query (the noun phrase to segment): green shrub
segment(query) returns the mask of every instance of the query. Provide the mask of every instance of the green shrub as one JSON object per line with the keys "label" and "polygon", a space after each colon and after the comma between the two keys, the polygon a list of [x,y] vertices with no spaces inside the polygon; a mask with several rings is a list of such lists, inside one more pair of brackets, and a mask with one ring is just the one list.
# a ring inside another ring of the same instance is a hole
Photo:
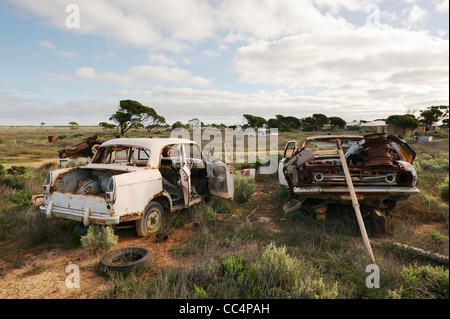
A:
{"label": "green shrub", "polygon": [[443,182],[440,184],[439,188],[440,196],[442,200],[448,202],[449,200],[449,176],[447,175]]}
{"label": "green shrub", "polygon": [[404,267],[401,273],[402,283],[402,287],[401,296],[404,298],[428,298],[449,299],[449,271],[444,269],[443,267],[422,266],[417,268],[410,267]]}
{"label": "green shrub", "polygon": [[10,195],[10,201],[14,204],[19,207],[26,207],[32,205],[31,198],[31,194],[29,191],[25,190],[19,190]]}
{"label": "green shrub", "polygon": [[431,239],[437,244],[440,245],[446,242],[448,242],[448,237],[440,233],[439,231],[432,229],[429,234]]}
{"label": "green shrub", "polygon": [[212,207],[208,206],[205,210],[202,211],[202,216],[207,222],[211,224],[215,224],[219,219],[217,213]]}
{"label": "green shrub", "polygon": [[174,224],[175,222],[175,228],[183,228],[185,224],[184,222],[184,218],[183,215],[179,214],[175,217],[175,219]]}
{"label": "green shrub", "polygon": [[243,222],[234,230],[232,239],[234,243],[241,243],[252,239],[253,237],[253,226],[251,222],[252,221],[247,220]]}
{"label": "green shrub", "polygon": [[254,193],[255,189],[255,179],[252,177],[245,177],[241,175],[238,173],[236,173],[234,179],[235,188],[234,193],[234,200],[238,203],[243,203],[247,202],[252,194]]}
{"label": "green shrub", "polygon": [[441,172],[449,169],[449,160],[446,158],[441,156],[437,157],[434,157],[428,154],[422,154],[421,159],[420,157],[419,163],[422,169],[427,170],[433,172]]}
{"label": "green shrub", "polygon": [[304,272],[305,266],[301,261],[288,255],[285,246],[277,247],[271,243],[266,248],[262,255],[260,260],[252,264],[250,271],[252,281],[252,289],[253,297],[258,298],[300,298],[329,299],[338,298],[338,293],[337,283],[330,287],[325,284],[321,278],[316,279]]}
{"label": "green shrub", "polygon": [[290,189],[281,185],[277,185],[277,187],[275,190],[274,195],[276,200],[279,204],[283,205],[291,199],[291,196]]}
{"label": "green shrub", "polygon": [[244,257],[240,256],[229,256],[231,257],[226,257],[222,260],[222,264],[221,271],[223,275],[239,280],[242,280],[245,275],[245,267],[246,261]]}
{"label": "green shrub", "polygon": [[86,235],[82,236],[80,240],[83,248],[88,250],[97,249],[101,251],[105,251],[110,249],[116,245],[118,241],[118,236],[114,235],[114,230],[109,226],[94,225],[90,225]]}
{"label": "green shrub", "polygon": [[228,200],[221,198],[217,197],[213,197],[211,205],[214,210],[218,213],[225,214],[230,214],[232,211],[231,202]]}

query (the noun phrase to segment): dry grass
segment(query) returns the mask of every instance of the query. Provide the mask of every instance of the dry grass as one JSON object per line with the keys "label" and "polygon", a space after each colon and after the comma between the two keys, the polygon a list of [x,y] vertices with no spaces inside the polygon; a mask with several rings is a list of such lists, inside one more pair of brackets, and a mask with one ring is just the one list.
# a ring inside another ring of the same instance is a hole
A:
{"label": "dry grass", "polygon": [[[254,194],[244,203],[231,203],[215,199],[208,203],[194,207],[191,211],[178,213],[168,220],[165,230],[171,235],[189,223],[193,233],[184,244],[171,249],[170,254],[173,258],[189,260],[192,267],[185,268],[161,269],[156,273],[143,278],[137,275],[110,279],[112,289],[103,297],[110,298],[274,298],[302,297],[315,298],[314,294],[302,295],[292,287],[312,287],[314,291],[322,291],[324,297],[353,298],[443,298],[447,292],[439,283],[448,279],[448,273],[431,263],[430,269],[420,268],[429,262],[396,250],[390,243],[396,241],[424,248],[430,251],[448,255],[448,202],[441,201],[439,186],[448,174],[448,141],[438,140],[429,144],[411,144],[417,152],[417,166],[419,170],[419,187],[421,194],[400,203],[388,217],[388,233],[385,237],[376,233],[368,215],[363,216],[381,275],[380,289],[368,289],[365,285],[366,276],[365,267],[371,262],[364,250],[359,229],[351,206],[336,205],[329,208],[325,223],[316,222],[314,212],[302,210],[286,215],[281,210],[288,197],[285,190],[279,187],[275,175],[257,177]],[[37,208],[27,202],[29,195],[40,193],[46,172],[56,167],[48,165],[36,170],[28,169],[24,174],[2,174],[0,181],[0,243],[5,247],[12,247],[16,252],[4,250],[0,255],[4,263],[19,263],[34,247],[63,249],[80,245],[80,237],[73,234],[73,223],[45,219],[40,216]],[[79,129],[42,127],[28,128],[10,128],[0,127],[0,160],[15,157],[33,160],[38,157],[55,156],[59,148],[75,144],[83,138],[99,133],[106,139],[113,137],[114,131],[104,131],[96,127],[83,127]],[[270,266],[263,266],[263,256],[270,244],[287,249],[280,255],[284,262],[302,267],[303,272],[295,275],[298,281],[287,282],[280,279],[265,277]],[[285,142],[296,138],[300,143],[305,136],[318,133],[291,132],[279,133],[279,150],[283,149]],[[47,135],[67,136],[51,144],[47,140]],[[145,130],[130,132],[129,136],[149,136]],[[170,132],[164,131],[160,136],[168,136]],[[21,164],[10,161],[9,165]]]}

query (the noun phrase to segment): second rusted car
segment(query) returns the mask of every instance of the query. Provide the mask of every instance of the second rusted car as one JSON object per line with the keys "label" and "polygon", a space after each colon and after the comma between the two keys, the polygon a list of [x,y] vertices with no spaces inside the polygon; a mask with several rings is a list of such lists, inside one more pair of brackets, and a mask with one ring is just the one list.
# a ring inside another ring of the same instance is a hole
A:
{"label": "second rusted car", "polygon": [[306,200],[311,199],[315,202],[316,207],[324,206],[329,203],[349,203],[351,200],[344,173],[337,147],[337,140],[343,147],[347,164],[358,200],[368,206],[376,208],[393,209],[398,201],[406,200],[412,195],[419,193],[417,186],[417,174],[412,164],[415,158],[415,152],[402,138],[384,133],[361,136],[357,135],[332,135],[308,137],[300,147],[295,140],[288,142],[285,148],[283,158],[279,165],[279,183],[290,189],[293,199],[283,207],[286,212],[300,208]]}

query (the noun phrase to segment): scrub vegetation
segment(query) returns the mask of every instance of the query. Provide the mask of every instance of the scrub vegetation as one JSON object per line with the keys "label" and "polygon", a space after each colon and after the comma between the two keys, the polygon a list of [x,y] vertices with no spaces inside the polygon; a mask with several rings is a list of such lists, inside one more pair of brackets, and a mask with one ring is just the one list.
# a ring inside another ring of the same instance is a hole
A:
{"label": "scrub vegetation", "polygon": [[[167,255],[181,262],[177,265],[160,267],[158,257],[146,273],[134,273],[124,276],[98,274],[109,286],[96,297],[105,298],[234,298],[238,299],[293,298],[329,299],[392,298],[414,299],[419,298],[449,298],[448,287],[449,281],[448,264],[441,264],[398,248],[392,243],[397,242],[448,257],[449,239],[448,172],[449,174],[448,131],[443,131],[428,144],[417,144],[412,137],[407,141],[417,152],[415,166],[418,172],[420,194],[400,203],[387,216],[387,235],[378,234],[371,223],[370,214],[364,214],[364,219],[380,273],[380,288],[368,288],[366,266],[372,263],[365,251],[352,206],[330,205],[325,222],[316,221],[314,212],[301,209],[285,215],[281,207],[289,200],[289,190],[279,186],[276,175],[259,175],[255,178],[244,178],[236,174],[235,202],[215,198],[170,217],[164,230],[170,239],[181,231],[189,235],[179,245],[167,245]],[[46,218],[39,213],[39,207],[32,202],[32,195],[41,194],[46,173],[59,167],[54,163],[44,163],[44,158],[57,160],[56,153],[58,149],[79,143],[83,138],[97,134],[108,140],[114,136],[114,128],[80,127],[75,131],[69,127],[0,128],[0,244],[0,281],[13,269],[20,267],[30,255],[51,250],[63,255],[68,251],[90,249],[102,251],[125,246],[132,230],[93,227],[86,236],[73,232],[76,222]],[[299,141],[318,132],[290,131],[279,134],[279,152],[283,149],[286,141],[294,139]],[[125,137],[150,137],[146,129],[130,129]],[[45,273],[48,268],[36,265],[25,274],[35,277]],[[152,136],[167,137],[171,132],[162,128]],[[140,242],[150,248],[155,244],[151,237]],[[52,144],[46,139],[49,135],[58,136]],[[162,246],[153,246],[157,258]],[[237,169],[246,164],[235,164]]]}

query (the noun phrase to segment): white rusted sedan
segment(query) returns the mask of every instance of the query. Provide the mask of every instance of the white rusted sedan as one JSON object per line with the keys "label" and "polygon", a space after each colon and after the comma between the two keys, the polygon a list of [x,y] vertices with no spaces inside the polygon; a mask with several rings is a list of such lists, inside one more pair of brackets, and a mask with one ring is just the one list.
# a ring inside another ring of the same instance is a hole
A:
{"label": "white rusted sedan", "polygon": [[198,144],[190,140],[169,138],[120,138],[104,142],[100,147],[90,163],[81,167],[59,169],[51,172],[47,175],[44,185],[44,194],[45,204],[40,207],[41,212],[49,217],[56,217],[80,221],[87,227],[90,224],[113,225],[125,222],[135,221],[138,235],[145,236],[154,233],[160,228],[163,214],[189,207],[200,202],[206,196],[213,195],[232,200],[234,195],[234,177],[232,167],[221,161],[209,162],[203,154]]}

